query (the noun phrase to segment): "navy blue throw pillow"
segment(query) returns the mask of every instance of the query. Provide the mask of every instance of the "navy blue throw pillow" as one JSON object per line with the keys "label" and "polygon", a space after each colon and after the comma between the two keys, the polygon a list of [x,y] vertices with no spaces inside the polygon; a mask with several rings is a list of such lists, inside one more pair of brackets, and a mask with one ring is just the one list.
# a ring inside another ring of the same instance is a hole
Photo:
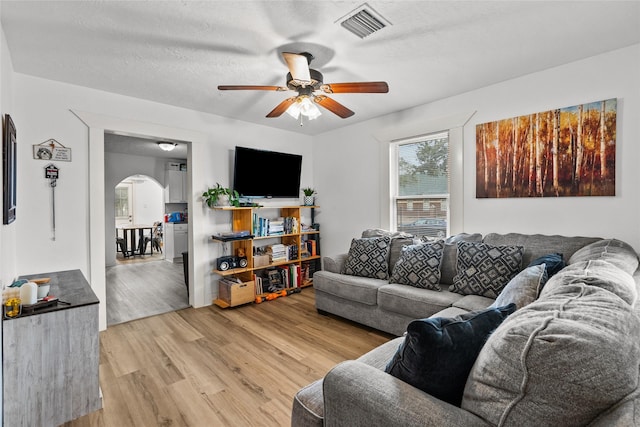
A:
{"label": "navy blue throw pillow", "polygon": [[460,407],[467,378],[479,353],[490,334],[500,325],[505,318],[516,310],[516,305],[512,303],[506,306],[468,313],[452,318],[431,318],[414,320],[408,326],[405,339],[385,369],[386,372],[439,399]]}
{"label": "navy blue throw pillow", "polygon": [[566,263],[563,261],[562,254],[558,253],[552,253],[540,257],[530,262],[529,267],[532,266],[542,264],[544,263],[547,274],[548,279],[549,279],[565,267]]}

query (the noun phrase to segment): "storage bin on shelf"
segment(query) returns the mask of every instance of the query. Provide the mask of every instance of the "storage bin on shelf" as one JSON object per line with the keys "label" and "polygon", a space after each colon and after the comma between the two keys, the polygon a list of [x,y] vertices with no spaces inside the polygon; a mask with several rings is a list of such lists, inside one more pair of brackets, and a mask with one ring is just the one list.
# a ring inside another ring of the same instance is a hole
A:
{"label": "storage bin on shelf", "polygon": [[214,302],[221,307],[233,307],[244,304],[254,302],[255,298],[255,281],[239,282],[234,282],[231,280],[222,278],[219,281],[218,299]]}

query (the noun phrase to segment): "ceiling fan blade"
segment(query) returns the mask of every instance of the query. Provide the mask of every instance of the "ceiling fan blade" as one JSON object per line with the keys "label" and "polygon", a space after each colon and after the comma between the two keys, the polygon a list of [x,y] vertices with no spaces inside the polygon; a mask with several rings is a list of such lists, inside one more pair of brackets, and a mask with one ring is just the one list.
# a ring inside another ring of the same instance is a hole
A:
{"label": "ceiling fan blade", "polygon": [[249,85],[219,85],[217,90],[254,90],[277,91],[286,91],[290,89],[280,86],[271,86]]}
{"label": "ceiling fan blade", "polygon": [[271,112],[266,115],[267,118],[273,118],[278,117],[284,113],[296,100],[296,97],[292,97],[287,99],[286,99],[276,106]]}
{"label": "ceiling fan blade", "polygon": [[362,82],[340,83],[325,84],[321,85],[321,90],[327,93],[388,93],[388,83],[380,81],[381,82]]}
{"label": "ceiling fan blade", "polygon": [[291,74],[292,78],[301,82],[311,82],[311,75],[310,77],[308,58],[303,55],[286,52],[283,52],[282,55],[288,67]]}
{"label": "ceiling fan blade", "polygon": [[328,97],[320,95],[321,96],[315,96],[314,101],[318,104],[342,118],[347,118],[354,115],[355,113],[343,105],[332,99]]}

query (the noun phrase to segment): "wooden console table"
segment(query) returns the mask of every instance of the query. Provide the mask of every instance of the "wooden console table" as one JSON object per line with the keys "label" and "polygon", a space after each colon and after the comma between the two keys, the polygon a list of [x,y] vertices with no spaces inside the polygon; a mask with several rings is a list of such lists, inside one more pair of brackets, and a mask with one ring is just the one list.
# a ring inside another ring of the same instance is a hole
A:
{"label": "wooden console table", "polygon": [[80,270],[72,270],[23,276],[22,279],[51,277],[50,294],[67,303],[42,309],[30,314],[3,321],[3,420],[5,426],[56,426],[102,408],[99,386],[99,348],[98,299]]}

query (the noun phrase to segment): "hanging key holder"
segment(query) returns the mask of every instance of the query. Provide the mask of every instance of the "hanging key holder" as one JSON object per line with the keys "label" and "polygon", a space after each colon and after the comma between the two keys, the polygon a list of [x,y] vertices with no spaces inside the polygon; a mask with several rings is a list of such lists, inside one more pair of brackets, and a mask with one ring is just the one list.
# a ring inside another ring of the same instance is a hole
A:
{"label": "hanging key holder", "polygon": [[52,240],[55,241],[56,237],[56,232],[55,209],[55,188],[57,185],[57,180],[59,177],[59,168],[52,164],[50,164],[45,167],[45,178],[50,180],[50,185],[52,193],[52,211]]}

